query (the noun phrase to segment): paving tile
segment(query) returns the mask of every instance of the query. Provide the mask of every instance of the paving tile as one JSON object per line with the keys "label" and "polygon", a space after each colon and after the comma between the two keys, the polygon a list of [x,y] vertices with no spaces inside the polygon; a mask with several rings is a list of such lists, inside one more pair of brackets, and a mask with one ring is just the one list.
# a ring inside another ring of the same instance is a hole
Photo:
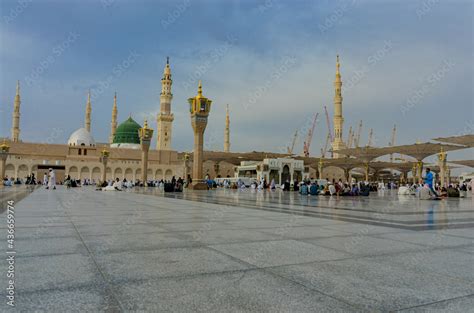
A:
{"label": "paving tile", "polygon": [[237,270],[246,269],[251,267],[229,257],[210,249],[201,247],[195,248],[173,248],[148,251],[136,251],[115,253],[101,254],[95,255],[97,261],[100,267],[112,281],[125,281],[131,279],[147,279],[151,277],[183,276],[187,275]]}
{"label": "paving tile", "polygon": [[211,245],[210,247],[217,250],[251,264],[260,267],[265,267],[316,261],[323,261],[341,259],[351,255],[330,249],[316,246],[306,243],[294,240],[282,240],[280,241],[271,241],[247,243],[224,244],[218,245]]}
{"label": "paving tile", "polygon": [[116,285],[117,292],[123,300],[125,311],[137,311],[141,310],[167,312],[302,312],[363,312],[355,307],[313,291],[287,280],[259,270],[227,273],[218,275],[214,274],[177,278],[171,278]]}
{"label": "paving tile", "polygon": [[356,255],[374,255],[406,251],[415,251],[420,249],[421,247],[417,245],[409,243],[396,241],[382,238],[377,238],[370,236],[341,236],[337,237],[325,238],[301,239],[305,242],[320,246],[337,250]]}
{"label": "paving tile", "polygon": [[470,313],[474,312],[474,295],[469,296],[457,298],[438,302],[407,309],[403,309],[396,312],[407,313],[459,313],[461,312],[466,313]]}
{"label": "paving tile", "polygon": [[[20,290],[16,297],[15,306],[15,311],[20,312],[78,312],[119,312],[120,308],[118,303],[113,296],[107,293],[107,289],[103,286],[89,286],[85,287],[80,287],[64,289],[57,288],[48,290],[38,291],[24,292]],[[3,300],[0,306],[0,311],[6,311],[9,309]]]}
{"label": "paving tile", "polygon": [[106,254],[112,252],[133,251],[154,250],[158,249],[188,246],[194,245],[193,243],[183,238],[179,238],[175,233],[154,232],[152,233],[122,234],[104,235],[87,235],[83,236],[84,242],[91,251],[95,254]]}
{"label": "paving tile", "polygon": [[[96,286],[102,283],[103,280],[94,263],[90,257],[82,254],[64,254],[57,255],[17,258],[15,264],[15,275],[17,291],[31,291],[47,289],[60,289],[87,284],[91,286]],[[0,280],[2,286],[6,286],[6,275],[2,275]]]}
{"label": "paving tile", "polygon": [[391,262],[409,269],[420,272],[435,273],[440,275],[444,275],[463,280],[474,282],[474,255],[466,251],[458,249],[427,249],[419,251],[389,256],[388,258]]}
{"label": "paving tile", "polygon": [[380,311],[387,312],[399,309],[472,294],[473,284],[432,273],[421,272],[403,267],[389,262],[389,258],[382,259],[378,258],[361,258],[327,262],[318,262],[307,264],[283,266],[269,269],[269,270],[285,277],[349,303],[361,305],[367,311]]}
{"label": "paving tile", "polygon": [[319,227],[321,226],[297,226],[293,227],[289,227],[281,229],[261,229],[258,231],[265,233],[273,235],[274,237],[289,238],[295,239],[312,238],[330,237],[337,236],[350,236],[350,233],[330,229]]}
{"label": "paving tile", "polygon": [[439,230],[441,231],[427,233],[421,232],[416,233],[418,234],[406,233],[398,233],[380,234],[378,237],[391,239],[401,241],[417,244],[425,246],[440,247],[451,247],[465,245],[471,245],[474,243],[474,239],[457,237],[445,235],[443,230]]}
{"label": "paving tile", "polygon": [[245,231],[238,229],[218,230],[212,229],[211,226],[209,230],[203,229],[199,231],[187,232],[183,232],[179,233],[180,236],[184,236],[187,241],[191,243],[197,243],[209,245],[216,244],[227,243],[244,242],[259,241],[270,240],[275,237],[257,230],[247,229]]}

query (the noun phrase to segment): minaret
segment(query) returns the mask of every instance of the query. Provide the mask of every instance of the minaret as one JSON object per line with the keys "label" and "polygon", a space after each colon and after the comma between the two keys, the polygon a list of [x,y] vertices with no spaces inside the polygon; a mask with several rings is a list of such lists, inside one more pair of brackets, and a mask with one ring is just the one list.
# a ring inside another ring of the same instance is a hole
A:
{"label": "minaret", "polygon": [[92,131],[91,130],[91,100],[90,89],[88,93],[88,98],[86,106],[85,124],[85,127],[88,132]]}
{"label": "minaret", "polygon": [[116,131],[117,125],[117,112],[118,114],[117,105],[117,93],[115,93],[114,98],[114,102],[112,111],[111,128],[111,132],[109,138],[109,144],[112,144],[113,142]]}
{"label": "minaret", "polygon": [[19,129],[20,115],[20,106],[21,102],[20,97],[20,84],[19,79],[17,82],[15,99],[14,100],[14,107],[12,117],[12,119],[11,140],[14,142],[18,142],[19,140],[20,128]]}
{"label": "minaret", "polygon": [[229,110],[229,106],[227,103],[226,112],[226,119],[225,128],[224,147],[224,152],[230,152],[230,123]]}
{"label": "minaret", "polygon": [[160,112],[157,116],[157,150],[171,150],[171,145],[172,123],[174,119],[174,116],[171,112],[171,101],[173,97],[171,90],[172,83],[170,66],[169,63],[169,57],[167,57],[167,61],[164,70],[163,77],[161,81],[162,86],[162,90],[160,96]]}
{"label": "minaret", "polygon": [[[332,146],[333,151],[335,151],[346,148],[343,139],[343,125],[344,119],[342,113],[342,83],[340,71],[339,55],[337,55],[336,70],[336,75],[334,83],[335,90],[334,103],[334,116],[333,120],[334,130],[334,140]],[[338,158],[342,156],[334,152],[334,158]]]}

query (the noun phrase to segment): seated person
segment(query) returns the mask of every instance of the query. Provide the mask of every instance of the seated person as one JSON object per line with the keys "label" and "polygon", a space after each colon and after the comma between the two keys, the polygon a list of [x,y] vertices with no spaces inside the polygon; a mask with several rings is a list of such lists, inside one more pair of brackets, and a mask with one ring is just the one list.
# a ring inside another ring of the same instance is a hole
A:
{"label": "seated person", "polygon": [[447,197],[448,195],[446,187],[442,187],[440,193],[440,197]]}
{"label": "seated person", "polygon": [[351,191],[351,195],[354,196],[359,196],[359,189],[357,185],[358,184],[353,184]]}
{"label": "seated person", "polygon": [[319,189],[317,184],[315,183],[313,183],[310,185],[309,192],[312,195],[318,195],[318,189]]}
{"label": "seated person", "polygon": [[361,186],[360,191],[360,195],[363,196],[369,196],[370,192],[370,186],[364,183]]}
{"label": "seated person", "polygon": [[8,176],[4,178],[3,185],[6,186],[12,186],[12,182],[9,178],[8,180]]}
{"label": "seated person", "polygon": [[328,188],[329,193],[331,196],[335,194],[336,194],[337,191],[335,186],[332,184],[330,184]]}
{"label": "seated person", "polygon": [[120,178],[116,178],[116,181],[112,184],[114,185],[112,185],[114,189],[118,191],[122,191],[123,185],[122,187],[122,182],[118,179]]}
{"label": "seated person", "polygon": [[351,195],[351,188],[346,184],[345,184],[342,190],[342,193],[340,193],[344,196],[348,196]]}
{"label": "seated person", "polygon": [[449,186],[447,189],[448,198],[449,197],[460,197],[460,194],[458,189],[452,186]]}
{"label": "seated person", "polygon": [[411,191],[410,193],[410,188],[406,186],[400,186],[400,188],[398,190],[398,195],[410,195]]}
{"label": "seated person", "polygon": [[308,186],[306,184],[302,183],[299,193],[302,195],[308,195]]}

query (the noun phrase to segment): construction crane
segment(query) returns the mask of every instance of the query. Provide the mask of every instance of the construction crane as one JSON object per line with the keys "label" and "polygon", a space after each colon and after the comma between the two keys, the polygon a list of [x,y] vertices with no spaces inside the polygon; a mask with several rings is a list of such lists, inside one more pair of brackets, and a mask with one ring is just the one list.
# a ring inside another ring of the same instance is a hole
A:
{"label": "construction crane", "polygon": [[367,147],[371,147],[372,146],[373,134],[373,129],[371,128],[369,132],[368,143],[367,142]]}
{"label": "construction crane", "polygon": [[326,106],[324,106],[325,113],[327,126],[328,128],[328,133],[330,137],[331,142],[333,142],[333,137],[331,129],[330,121],[328,111]]}
{"label": "construction crane", "polygon": [[305,143],[304,141],[303,153],[305,157],[309,157],[309,153],[312,139],[314,132],[315,127],[317,122],[317,120],[319,113],[316,113],[313,119],[311,128],[308,131],[307,137]]}
{"label": "construction crane", "polygon": [[356,148],[359,147],[360,142],[360,138],[362,127],[362,121],[361,119],[358,127],[357,134],[355,138],[355,146]]}
{"label": "construction crane", "polygon": [[291,148],[289,147],[287,147],[287,151],[289,155],[293,154],[293,149],[294,151],[295,144],[297,140],[298,134],[298,130],[296,130],[292,141]]}
{"label": "construction crane", "polygon": [[324,148],[321,148],[321,157],[324,158],[326,157],[326,154],[329,146],[330,140],[330,135],[328,132],[326,139],[325,145]]}
{"label": "construction crane", "polygon": [[347,142],[346,146],[348,147],[346,148],[351,148],[353,138],[353,134],[352,125],[349,130]]}

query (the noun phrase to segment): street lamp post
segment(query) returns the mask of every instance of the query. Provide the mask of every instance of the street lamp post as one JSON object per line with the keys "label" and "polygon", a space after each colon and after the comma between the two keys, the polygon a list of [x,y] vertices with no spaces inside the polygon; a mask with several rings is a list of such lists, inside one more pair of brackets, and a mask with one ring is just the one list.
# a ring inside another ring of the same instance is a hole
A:
{"label": "street lamp post", "polygon": [[101,179],[101,181],[103,184],[106,180],[106,171],[109,155],[110,157],[110,152],[104,148],[101,152],[100,162],[102,163],[103,167]]}
{"label": "street lamp post", "polygon": [[190,108],[191,123],[193,128],[194,134],[193,168],[192,184],[187,187],[191,189],[202,190],[207,189],[207,185],[203,179],[203,154],[204,134],[207,124],[212,101],[202,95],[202,86],[201,81],[199,81],[198,90],[198,95],[188,99],[188,101]]}
{"label": "street lamp post", "polygon": [[185,153],[184,158],[184,176],[185,186],[187,187],[188,183],[189,185],[188,174],[188,170],[189,158],[190,158],[188,153]]}
{"label": "street lamp post", "polygon": [[139,134],[142,152],[141,164],[142,178],[143,186],[147,186],[147,181],[148,161],[148,156],[150,144],[153,133],[153,129],[149,128],[147,122],[147,120],[145,120],[143,128],[138,129]]}
{"label": "street lamp post", "polygon": [[0,174],[1,182],[3,185],[3,180],[5,176],[6,164],[6,160],[9,154],[10,145],[9,147],[5,140],[0,147],[0,155],[1,165]]}

